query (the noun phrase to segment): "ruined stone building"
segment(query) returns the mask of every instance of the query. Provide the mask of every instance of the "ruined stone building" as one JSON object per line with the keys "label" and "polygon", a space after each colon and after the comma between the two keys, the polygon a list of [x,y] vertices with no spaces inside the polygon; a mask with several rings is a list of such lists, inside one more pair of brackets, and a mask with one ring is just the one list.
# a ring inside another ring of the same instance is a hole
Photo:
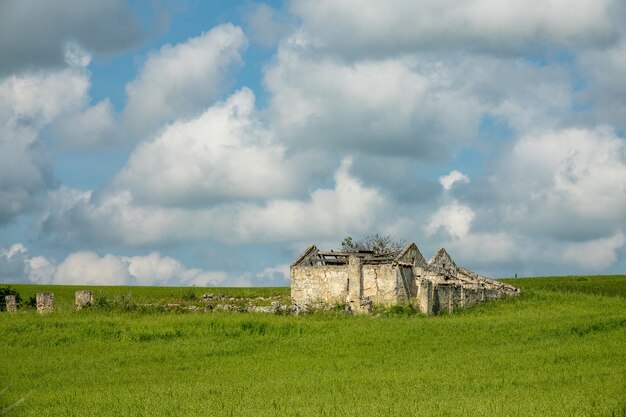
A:
{"label": "ruined stone building", "polygon": [[428,263],[415,244],[410,242],[402,251],[380,255],[365,251],[352,253],[344,252],[322,252],[314,245],[310,246],[295,260],[290,269],[292,303],[296,305],[327,304],[346,304],[354,312],[367,312],[373,304],[391,305],[401,302],[413,302],[424,314],[431,315],[472,306],[478,303],[497,299],[507,296],[517,296],[520,292],[518,288],[487,278],[456,265],[444,249],[439,249]]}

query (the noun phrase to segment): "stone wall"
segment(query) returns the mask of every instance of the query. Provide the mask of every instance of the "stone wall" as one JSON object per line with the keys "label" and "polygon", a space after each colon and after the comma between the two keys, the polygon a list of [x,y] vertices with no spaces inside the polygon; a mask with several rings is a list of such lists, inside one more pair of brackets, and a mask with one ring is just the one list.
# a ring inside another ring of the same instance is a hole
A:
{"label": "stone wall", "polygon": [[417,295],[417,286],[412,267],[388,263],[380,264],[368,264],[356,256],[350,256],[347,265],[301,266],[292,266],[291,271],[291,292],[292,302],[297,305],[301,305],[313,303],[347,303],[353,311],[369,308],[370,303],[388,305],[403,301],[409,301]]}
{"label": "stone wall", "polygon": [[346,266],[301,266],[291,268],[291,294],[292,302],[297,305],[302,305],[310,303],[345,303],[347,298],[348,284],[348,271]]}
{"label": "stone wall", "polygon": [[381,264],[379,265],[363,265],[362,270],[363,292],[363,296],[374,303],[381,304],[388,304],[397,301],[397,280],[394,268],[389,264]]}

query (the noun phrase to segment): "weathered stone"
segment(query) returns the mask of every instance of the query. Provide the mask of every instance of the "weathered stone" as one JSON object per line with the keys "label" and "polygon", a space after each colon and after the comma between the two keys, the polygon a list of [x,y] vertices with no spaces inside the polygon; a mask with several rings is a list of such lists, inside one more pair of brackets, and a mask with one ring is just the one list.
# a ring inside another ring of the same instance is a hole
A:
{"label": "weathered stone", "polygon": [[445,249],[439,249],[427,264],[414,243],[410,243],[403,250],[396,253],[377,255],[370,252],[345,253],[339,252],[321,252],[312,244],[291,266],[290,271],[292,304],[302,311],[317,304],[336,305],[345,302],[347,311],[361,313],[370,311],[373,304],[393,305],[402,302],[416,303],[422,313],[429,315],[472,306],[478,303],[508,296],[517,296],[520,292],[517,288],[485,277],[457,266]]}
{"label": "weathered stone", "polygon": [[17,310],[16,295],[6,295],[5,298],[5,303],[6,311],[10,313],[18,311]]}
{"label": "weathered stone", "polygon": [[89,290],[84,290],[80,291],[75,291],[75,306],[77,310],[81,310],[84,307],[93,305],[94,299],[93,295],[93,291]]}
{"label": "weathered stone", "polygon": [[36,293],[36,305],[38,313],[44,313],[52,311],[54,306],[54,294],[45,292],[46,293]]}

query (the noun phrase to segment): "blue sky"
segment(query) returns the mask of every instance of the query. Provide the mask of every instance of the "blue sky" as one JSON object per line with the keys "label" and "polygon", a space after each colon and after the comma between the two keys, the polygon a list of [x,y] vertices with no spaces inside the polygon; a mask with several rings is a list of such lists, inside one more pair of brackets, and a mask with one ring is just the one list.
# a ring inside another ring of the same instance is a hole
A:
{"label": "blue sky", "polygon": [[295,0],[283,2],[157,1],[93,1],[88,8],[77,0],[59,1],[11,0],[0,3],[0,216],[0,282],[172,285],[288,285],[288,265],[310,242],[327,249],[337,248],[343,237],[382,233],[416,243],[427,259],[438,247],[445,247],[459,264],[492,277],[622,273],[626,266],[626,35],[623,28],[626,5],[620,0],[546,1],[365,1]]}

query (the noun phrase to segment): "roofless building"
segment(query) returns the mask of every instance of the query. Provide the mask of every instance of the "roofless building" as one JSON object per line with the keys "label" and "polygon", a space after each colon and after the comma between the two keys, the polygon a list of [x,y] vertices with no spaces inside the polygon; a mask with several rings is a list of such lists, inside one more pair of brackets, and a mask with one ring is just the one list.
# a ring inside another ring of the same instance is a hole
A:
{"label": "roofless building", "polygon": [[373,304],[391,305],[403,302],[414,302],[424,314],[431,315],[443,312],[451,312],[456,309],[469,307],[482,302],[498,299],[507,296],[517,296],[520,292],[518,288],[488,278],[456,265],[445,249],[439,249],[427,263],[415,243],[409,243],[401,251],[383,254],[376,254],[370,251],[348,252],[321,251],[314,245],[309,246],[291,265],[290,271],[292,303],[300,306],[316,304],[346,304],[353,312],[368,312]]}

